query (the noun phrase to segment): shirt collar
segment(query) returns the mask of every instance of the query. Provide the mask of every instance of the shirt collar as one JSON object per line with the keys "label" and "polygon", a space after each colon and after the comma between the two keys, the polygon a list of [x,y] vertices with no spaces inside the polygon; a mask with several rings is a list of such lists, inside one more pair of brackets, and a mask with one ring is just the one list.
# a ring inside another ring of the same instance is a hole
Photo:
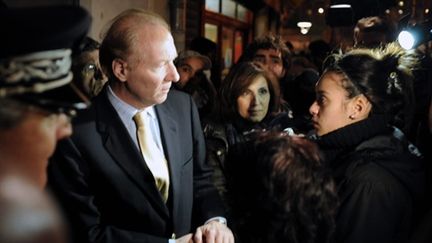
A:
{"label": "shirt collar", "polygon": [[138,112],[142,111],[146,111],[148,115],[150,115],[151,118],[155,118],[156,116],[154,108],[154,106],[147,107],[141,110],[137,109],[133,106],[125,102],[117,96],[109,85],[108,86],[108,97],[114,107],[119,113],[124,114],[131,118]]}

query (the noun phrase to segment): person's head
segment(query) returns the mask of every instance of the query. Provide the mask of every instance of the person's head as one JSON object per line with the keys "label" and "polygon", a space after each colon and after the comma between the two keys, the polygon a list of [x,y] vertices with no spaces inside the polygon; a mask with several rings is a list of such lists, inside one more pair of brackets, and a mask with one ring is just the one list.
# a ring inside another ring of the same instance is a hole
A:
{"label": "person's head", "polygon": [[250,122],[257,123],[262,121],[269,113],[276,111],[276,107],[275,94],[272,83],[271,78],[268,73],[257,65],[251,62],[240,62],[233,66],[224,81],[223,81],[219,90],[219,94],[222,116],[228,120],[238,117]]}
{"label": "person's head", "polygon": [[74,56],[72,65],[72,69],[74,76],[74,82],[80,90],[90,98],[96,96],[100,91],[107,80],[108,80],[106,76],[102,71],[99,61],[99,49],[100,43],[90,37],[86,37],[82,44],[82,48],[81,52]]}
{"label": "person's head", "polygon": [[108,76],[111,88],[122,100],[139,109],[164,102],[171,87],[171,83],[179,81],[179,76],[173,62],[177,55],[177,53],[171,33],[168,24],[159,15],[140,9],[131,9],[123,12],[113,20],[102,42],[100,49],[100,60],[104,73]]}
{"label": "person's head", "polygon": [[258,62],[262,64],[264,68],[272,72],[278,79],[282,78],[290,67],[291,61],[291,54],[288,48],[279,36],[265,35],[257,38],[251,43],[247,46],[239,61],[239,62],[248,61],[253,61]]}
{"label": "person's head", "polygon": [[49,195],[27,180],[18,176],[9,174],[5,177],[0,178],[0,242],[17,243],[67,243],[67,233],[65,225],[57,207],[52,201]]}
{"label": "person's head", "polygon": [[318,135],[323,135],[348,125],[365,119],[372,115],[382,115],[391,124],[403,129],[410,123],[410,111],[413,100],[412,81],[412,70],[417,64],[417,59],[413,52],[405,51],[395,43],[391,43],[382,48],[372,49],[355,49],[343,54],[335,54],[329,57],[325,64],[325,70],[316,87],[316,100],[309,109]]}
{"label": "person's head", "polygon": [[332,50],[329,44],[323,40],[314,40],[309,43],[308,48],[310,54],[310,58],[315,66],[315,67],[321,74],[322,69],[322,65],[326,57],[330,54]]}
{"label": "person's head", "polygon": [[70,123],[70,119],[65,113],[57,113],[47,110],[36,105],[32,105],[18,100],[5,98],[0,98],[0,153],[1,159],[0,164],[0,168],[7,173],[12,172],[22,174],[43,188],[46,182],[46,169],[49,157],[53,154],[57,141],[71,135],[73,130]]}
{"label": "person's head", "polygon": [[189,81],[192,78],[200,71],[207,70],[211,68],[211,62],[209,58],[197,52],[189,50],[187,50],[179,53],[178,57],[174,61],[175,64],[180,77],[179,82],[175,84],[182,89]]}
{"label": "person's head", "polygon": [[[91,18],[85,10],[78,7],[67,6],[63,7],[38,7],[0,10],[0,27],[9,38],[0,38],[2,49],[0,53],[0,177],[9,173],[20,174],[43,189],[45,185],[48,159],[54,151],[57,141],[70,135],[72,131],[70,117],[74,115],[78,109],[86,108],[88,104],[82,99],[82,95],[72,83],[71,60],[71,54],[85,36],[90,25]],[[28,42],[28,34],[33,34],[33,40]]]}
{"label": "person's head", "polygon": [[242,242],[329,242],[334,228],[334,217],[338,203],[335,185],[330,175],[326,170],[322,162],[317,145],[303,138],[289,136],[285,133],[275,132],[262,132],[253,135],[248,141],[234,146],[228,153],[226,161],[227,181],[227,195],[232,214],[233,228]]}
{"label": "person's head", "polygon": [[300,55],[292,58],[292,63],[289,72],[291,76],[295,78],[296,77],[300,75],[305,70],[314,68],[314,64],[305,56]]}
{"label": "person's head", "polygon": [[208,57],[211,61],[212,63],[216,62],[218,48],[216,43],[204,37],[200,36],[199,36],[192,39],[190,44],[190,48],[189,49],[197,52]]}
{"label": "person's head", "polygon": [[285,44],[289,50],[292,55],[294,52],[294,45],[291,43],[293,42],[287,41],[286,40]]}
{"label": "person's head", "polygon": [[382,17],[378,16],[372,16],[359,19],[354,29],[354,46],[359,47],[374,48],[385,44],[390,42],[394,40],[395,31],[387,20]]}
{"label": "person's head", "polygon": [[319,78],[319,74],[316,70],[308,68],[306,69],[299,75],[293,79],[291,88],[295,91],[290,91],[289,96],[289,100],[293,111],[294,117],[298,116],[305,117],[310,117],[309,108],[311,104],[315,101],[315,86]]}

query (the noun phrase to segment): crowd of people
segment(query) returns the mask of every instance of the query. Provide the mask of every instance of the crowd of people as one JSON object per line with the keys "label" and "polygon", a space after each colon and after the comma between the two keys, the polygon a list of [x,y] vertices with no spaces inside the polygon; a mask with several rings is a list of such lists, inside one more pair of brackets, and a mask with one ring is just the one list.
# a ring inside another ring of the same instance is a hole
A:
{"label": "crowd of people", "polygon": [[[427,242],[431,239],[431,166],[427,146],[430,136],[427,120],[431,94],[423,90],[430,82],[421,70],[427,70],[426,54],[403,49],[394,41],[390,26],[378,16],[360,19],[354,30],[353,48],[333,51],[323,40],[310,43],[310,56],[295,54],[279,36],[270,34],[255,38],[223,79],[216,72],[219,65],[214,55],[216,44],[202,37],[194,39],[192,47],[178,52],[168,22],[158,15],[144,9],[127,9],[111,20],[100,43],[86,36],[92,17],[84,9],[74,6],[0,9],[0,24],[9,36],[1,39],[0,70],[0,234],[0,242],[21,243],[39,242],[206,243],[286,243]],[[25,38],[26,33],[38,33],[30,43]],[[61,19],[52,26],[51,19]]]}

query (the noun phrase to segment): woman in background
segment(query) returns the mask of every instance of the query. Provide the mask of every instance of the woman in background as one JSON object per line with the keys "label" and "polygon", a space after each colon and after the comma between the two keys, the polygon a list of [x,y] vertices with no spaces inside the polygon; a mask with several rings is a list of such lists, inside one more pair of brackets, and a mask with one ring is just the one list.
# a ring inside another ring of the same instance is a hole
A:
{"label": "woman in background", "polygon": [[277,102],[274,89],[272,83],[272,77],[263,69],[251,62],[241,62],[233,66],[226,78],[222,83],[218,95],[218,104],[216,117],[204,122],[204,133],[206,137],[207,151],[208,160],[212,165],[214,169],[214,182],[223,198],[225,193],[225,156],[231,146],[244,140],[245,135],[257,129],[272,129],[281,130],[292,125],[291,120],[286,113],[277,113]]}

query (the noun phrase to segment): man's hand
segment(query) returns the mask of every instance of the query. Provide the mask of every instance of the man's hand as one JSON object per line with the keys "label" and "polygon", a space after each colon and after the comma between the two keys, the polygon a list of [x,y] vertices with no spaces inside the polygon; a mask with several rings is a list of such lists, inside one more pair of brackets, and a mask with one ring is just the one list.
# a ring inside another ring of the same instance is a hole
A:
{"label": "man's hand", "polygon": [[179,243],[193,243],[192,237],[194,236],[192,234],[188,234],[186,235],[185,235],[175,240],[177,241],[174,242]]}
{"label": "man's hand", "polygon": [[229,228],[224,224],[217,221],[211,221],[199,227],[198,227],[193,237],[194,243],[234,243],[234,238],[233,234]]}

